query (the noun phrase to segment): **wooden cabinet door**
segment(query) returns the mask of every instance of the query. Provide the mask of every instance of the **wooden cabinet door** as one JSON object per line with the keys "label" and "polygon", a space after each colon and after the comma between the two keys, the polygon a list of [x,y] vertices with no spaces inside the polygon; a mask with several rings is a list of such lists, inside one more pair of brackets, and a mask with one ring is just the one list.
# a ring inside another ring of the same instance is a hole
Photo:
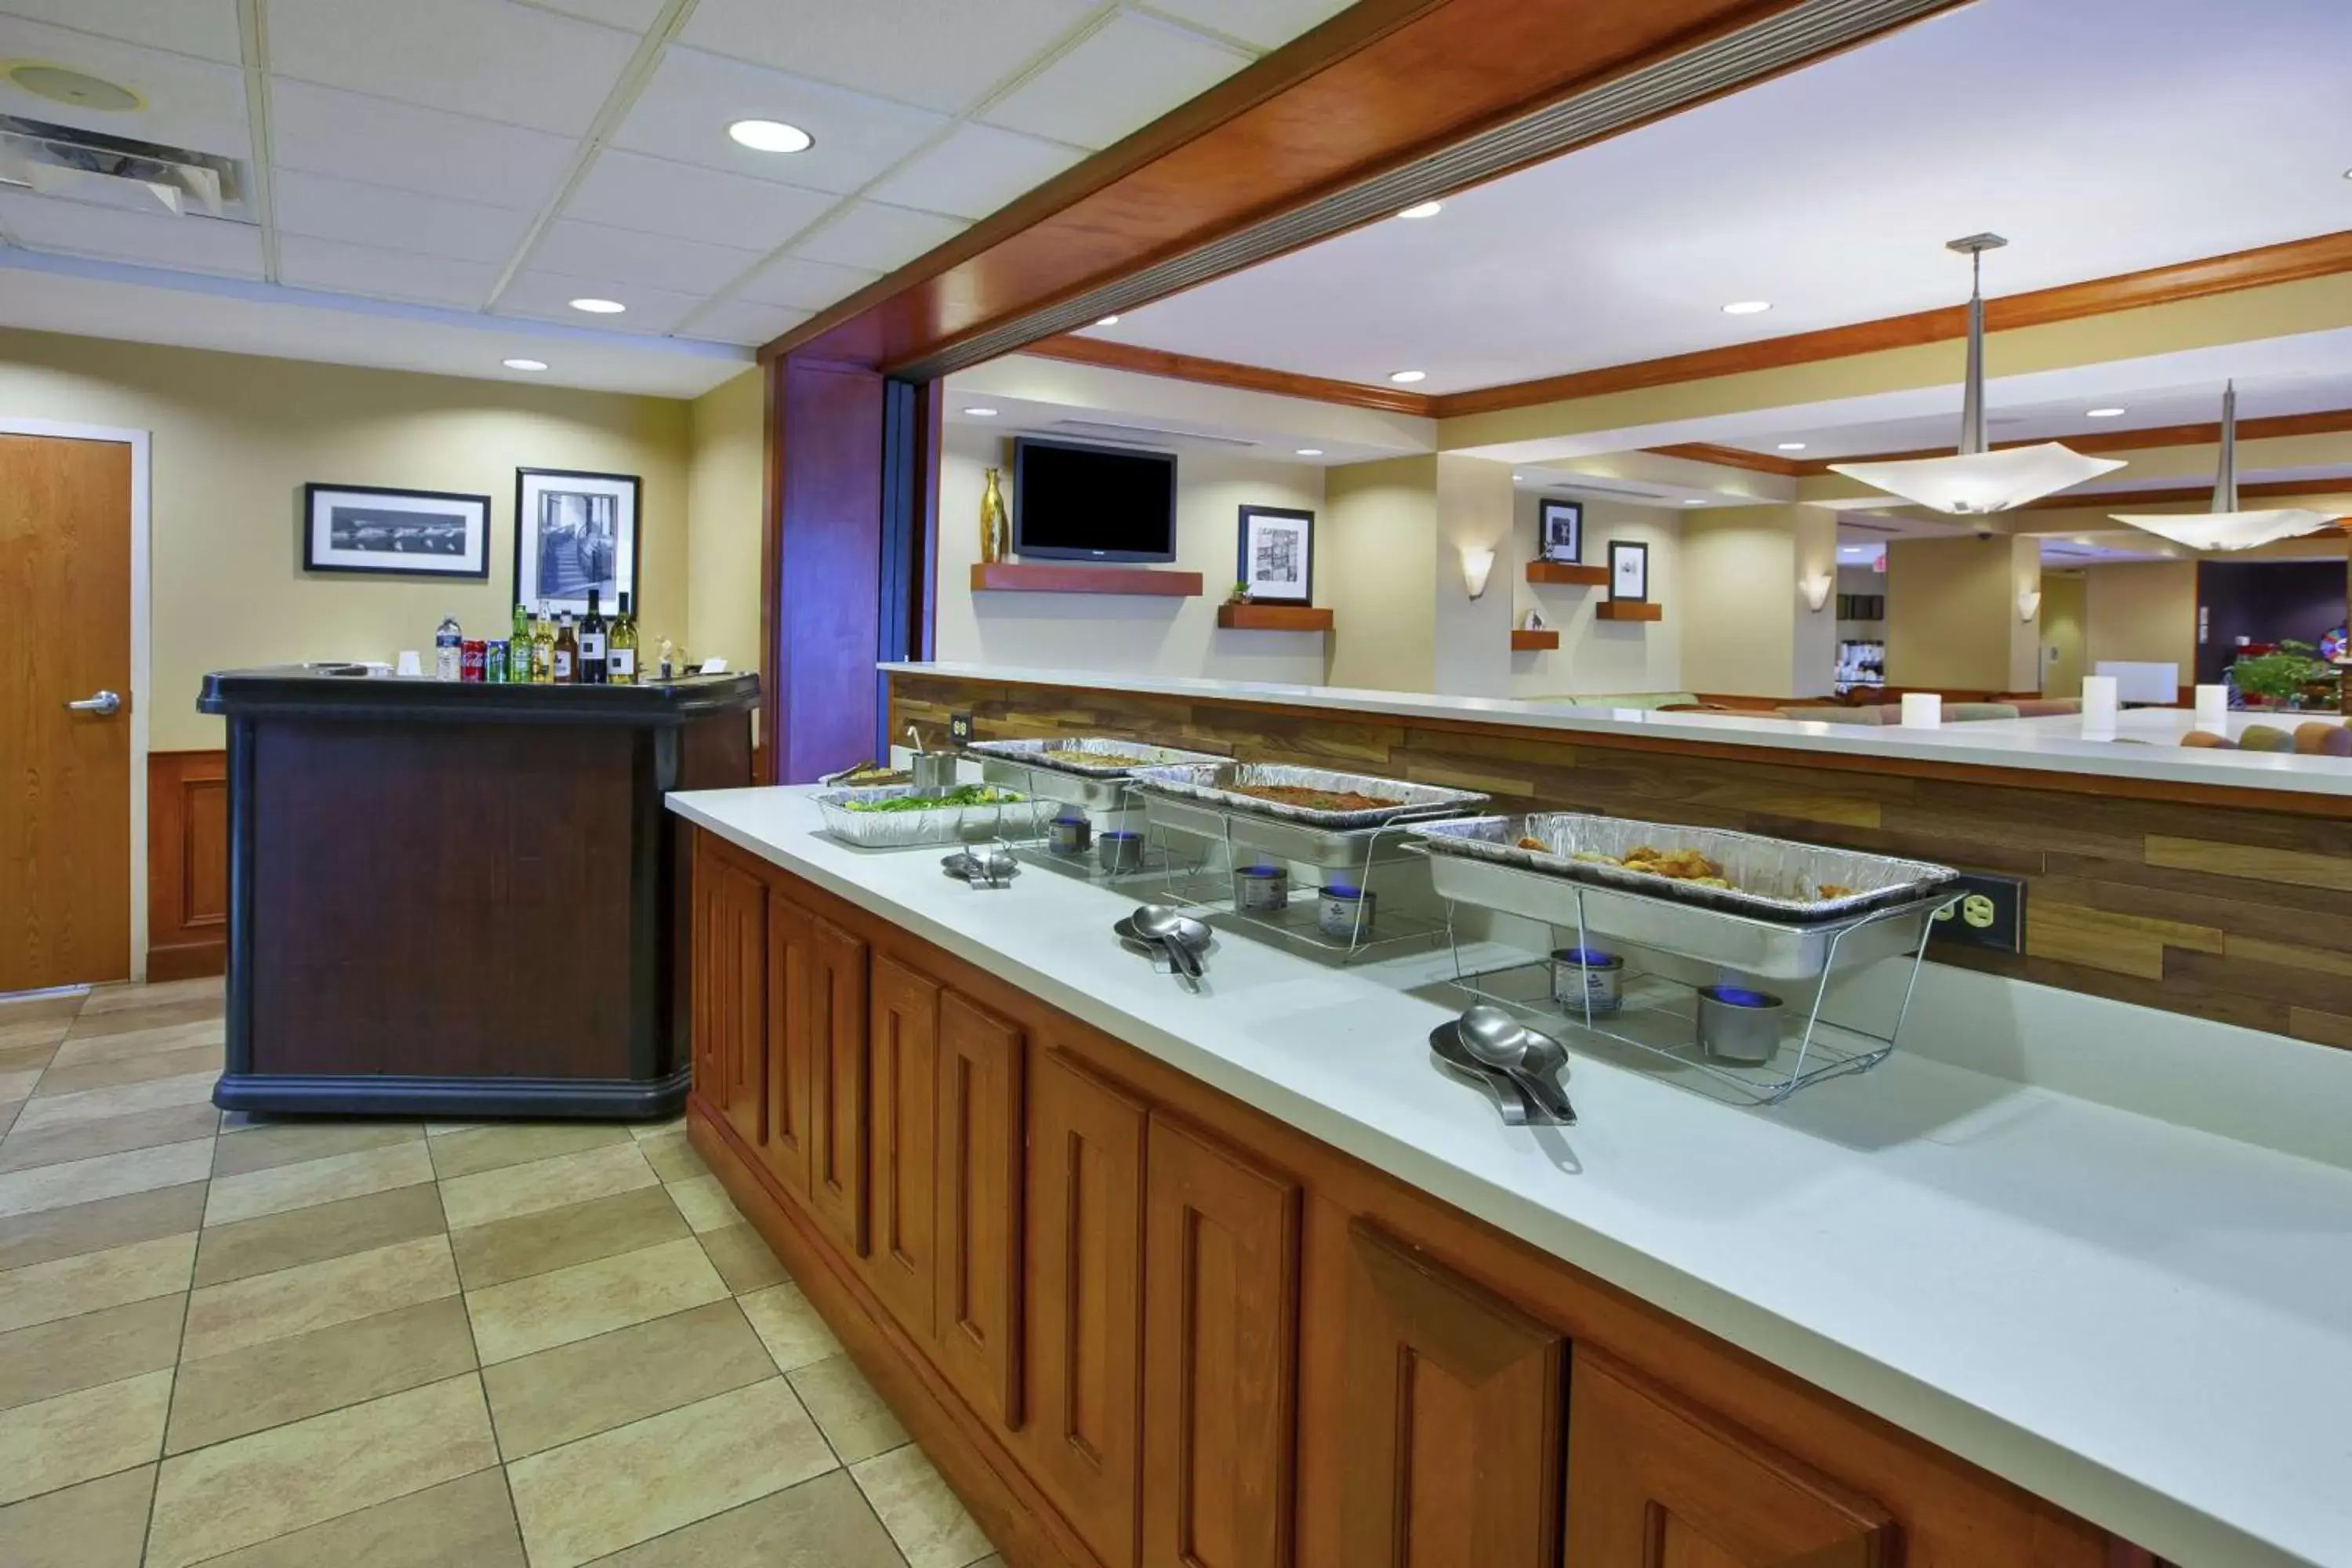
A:
{"label": "wooden cabinet door", "polygon": [[1150,1125],[1146,1190],[1143,1470],[1141,1542],[1143,1568],[1283,1568],[1291,1562],[1298,1292],[1298,1186],[1154,1113]]}
{"label": "wooden cabinet door", "polygon": [[1565,1340],[1559,1332],[1360,1221],[1351,1227],[1345,1326],[1349,1389],[1342,1459],[1347,1563],[1353,1568],[1559,1568]]}
{"label": "wooden cabinet door", "polygon": [[889,958],[873,961],[869,1032],[871,1040],[870,1183],[871,1241],[867,1271],[875,1289],[902,1325],[925,1342],[932,1339],[937,1254],[935,1220],[938,1047],[940,988],[936,982]]}
{"label": "wooden cabinet door", "polygon": [[1147,1109],[1142,1103],[1096,1077],[1063,1053],[1048,1049],[1033,1062],[1029,1113],[1024,1423],[1016,1438],[1028,1471],[1107,1568],[1130,1568],[1135,1562],[1139,1447],[1142,1202]]}
{"label": "wooden cabinet door", "polygon": [[696,919],[694,1080],[705,1101],[720,1110],[746,1142],[756,1148],[763,1138],[765,1119],[764,1067],[768,1017],[768,890],[762,879],[730,858],[701,857],[695,876]]}
{"label": "wooden cabinet door", "polygon": [[1568,1501],[1568,1560],[1579,1568],[1885,1568],[1896,1561],[1897,1529],[1883,1510],[1749,1435],[1721,1422],[1617,1364],[1580,1347],[1571,1381]]}
{"label": "wooden cabinet door", "polygon": [[768,1007],[765,1142],[758,1147],[761,1157],[789,1190],[805,1201],[810,1194],[812,1149],[814,1141],[816,1063],[830,1047],[843,1019],[853,1020],[862,1033],[866,979],[865,945],[776,891],[771,890],[768,917]]}
{"label": "wooden cabinet door", "polygon": [[938,1366],[975,1408],[1008,1432],[1022,1425],[1021,1357],[1025,1037],[1020,1028],[951,990],[940,996],[939,1034],[938,1252],[936,1313]]}
{"label": "wooden cabinet door", "polygon": [[869,1055],[866,1024],[868,954],[866,943],[820,917],[812,917],[811,954],[824,980],[827,1016],[824,1028],[810,1030],[808,1199],[812,1213],[846,1256],[862,1258],[867,1251]]}

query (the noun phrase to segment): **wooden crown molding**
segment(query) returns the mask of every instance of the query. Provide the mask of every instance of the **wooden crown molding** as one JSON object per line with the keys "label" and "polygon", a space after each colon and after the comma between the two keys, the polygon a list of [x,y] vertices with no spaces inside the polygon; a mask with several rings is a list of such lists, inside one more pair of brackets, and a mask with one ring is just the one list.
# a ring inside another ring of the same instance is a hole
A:
{"label": "wooden crown molding", "polygon": [[[1441,419],[1726,376],[1962,339],[1966,333],[1966,307],[1958,305],[1901,316],[1434,397],[1434,414]],[[2352,271],[2352,229],[2267,247],[1986,300],[1986,330],[1996,332],[2054,323]]]}
{"label": "wooden crown molding", "polygon": [[1688,459],[1783,477],[1799,477],[1809,470],[1801,464],[1787,458],[1711,443],[1685,443],[1645,448],[1651,454]]}
{"label": "wooden crown molding", "polygon": [[1424,417],[1430,416],[1432,397],[1399,387],[1380,387],[1083,337],[1066,335],[1034,342],[1019,352],[1025,354],[1192,382]]}
{"label": "wooden crown molding", "polygon": [[[2080,510],[2117,510],[2181,503],[2210,503],[2214,486],[2208,484],[2094,492],[2088,494],[2063,492],[2011,509],[2015,511]],[[2241,484],[2237,490],[2242,500],[2312,496],[2352,492],[2352,476],[2339,480],[2321,479],[2273,480]]]}
{"label": "wooden crown molding", "polygon": [[[2169,447],[2219,444],[2221,425],[2213,423],[2117,430],[2104,430],[2058,437],[2073,450],[2087,454],[2148,450]],[[2352,432],[2352,409],[2240,420],[2237,432],[2241,441]],[[1950,447],[1919,450],[1854,456],[1800,462],[1793,466],[1797,477],[1815,477],[1831,472],[1831,464],[1908,460],[1950,455]],[[2036,441],[2000,441],[1992,444],[1996,449],[2040,443]]]}

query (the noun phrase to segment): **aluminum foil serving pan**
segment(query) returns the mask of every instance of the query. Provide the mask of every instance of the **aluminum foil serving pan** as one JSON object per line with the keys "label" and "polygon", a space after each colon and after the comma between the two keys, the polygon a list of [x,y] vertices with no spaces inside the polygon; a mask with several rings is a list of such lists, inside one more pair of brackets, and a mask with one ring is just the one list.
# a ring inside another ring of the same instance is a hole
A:
{"label": "aluminum foil serving pan", "polygon": [[[1484,859],[1542,874],[1777,923],[1811,924],[1838,921],[1948,890],[1958,878],[1950,867],[1727,830],[1667,825],[1585,814],[1554,813],[1526,816],[1474,817],[1415,826],[1434,853]],[[1628,865],[1645,848],[1660,855],[1702,856],[1728,887],[1636,869]]]}
{"label": "aluminum foil serving pan", "polygon": [[964,748],[971,754],[1091,779],[1122,778],[1140,767],[1181,764],[1215,764],[1230,760],[1221,755],[1106,737],[974,742]]}
{"label": "aluminum foil serving pan", "polygon": [[[1146,792],[1198,802],[1221,811],[1242,814],[1326,831],[1349,831],[1377,827],[1401,818],[1467,810],[1486,802],[1487,795],[1473,792],[1286,764],[1223,763],[1214,764],[1139,768],[1131,776]],[[1249,787],[1299,788],[1363,795],[1394,803],[1360,810],[1325,810],[1276,801],[1244,793]]]}
{"label": "aluminum foil serving pan", "polygon": [[987,835],[1014,841],[1039,835],[1055,812],[1054,801],[994,789],[995,799],[986,804],[950,805],[891,811],[853,809],[856,805],[912,797],[916,793],[910,785],[834,791],[814,797],[830,833],[841,840],[862,847],[893,848],[963,843],[969,836]]}

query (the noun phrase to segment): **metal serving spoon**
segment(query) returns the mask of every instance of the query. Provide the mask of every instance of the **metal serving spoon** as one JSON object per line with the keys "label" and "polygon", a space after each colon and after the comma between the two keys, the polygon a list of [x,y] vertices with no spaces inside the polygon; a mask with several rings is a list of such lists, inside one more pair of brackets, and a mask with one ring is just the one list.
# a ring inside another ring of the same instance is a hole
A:
{"label": "metal serving spoon", "polygon": [[1501,1007],[1481,1003],[1469,1008],[1461,1017],[1458,1035],[1465,1048],[1479,1061],[1508,1076],[1533,1104],[1571,1125],[1577,1119],[1572,1106],[1555,1080],[1531,1069],[1527,1061],[1531,1053],[1540,1058],[1549,1055],[1538,1045],[1544,1037],[1535,1035]]}
{"label": "metal serving spoon", "polygon": [[1139,934],[1147,939],[1160,942],[1169,954],[1171,965],[1182,977],[1196,981],[1202,975],[1202,969],[1198,957],[1183,936],[1185,919],[1179,911],[1165,906],[1147,904],[1138,908],[1130,918],[1130,923]]}

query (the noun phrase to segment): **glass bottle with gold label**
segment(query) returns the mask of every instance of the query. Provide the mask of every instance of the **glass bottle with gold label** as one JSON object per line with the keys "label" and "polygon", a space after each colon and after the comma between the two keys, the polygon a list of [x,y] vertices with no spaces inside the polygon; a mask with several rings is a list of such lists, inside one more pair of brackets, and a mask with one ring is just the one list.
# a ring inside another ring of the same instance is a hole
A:
{"label": "glass bottle with gold label", "polygon": [[547,610],[546,602],[541,600],[530,638],[530,681],[536,684],[548,684],[553,682],[554,628]]}
{"label": "glass bottle with gold label", "polygon": [[1003,559],[1008,552],[1009,538],[1006,507],[1000,489],[999,469],[991,468],[986,470],[980,514],[981,534],[981,562],[992,563]]}
{"label": "glass bottle with gold label", "polygon": [[610,628],[606,649],[607,681],[612,684],[628,685],[636,683],[637,629],[630,593],[624,591],[619,594],[619,614]]}

